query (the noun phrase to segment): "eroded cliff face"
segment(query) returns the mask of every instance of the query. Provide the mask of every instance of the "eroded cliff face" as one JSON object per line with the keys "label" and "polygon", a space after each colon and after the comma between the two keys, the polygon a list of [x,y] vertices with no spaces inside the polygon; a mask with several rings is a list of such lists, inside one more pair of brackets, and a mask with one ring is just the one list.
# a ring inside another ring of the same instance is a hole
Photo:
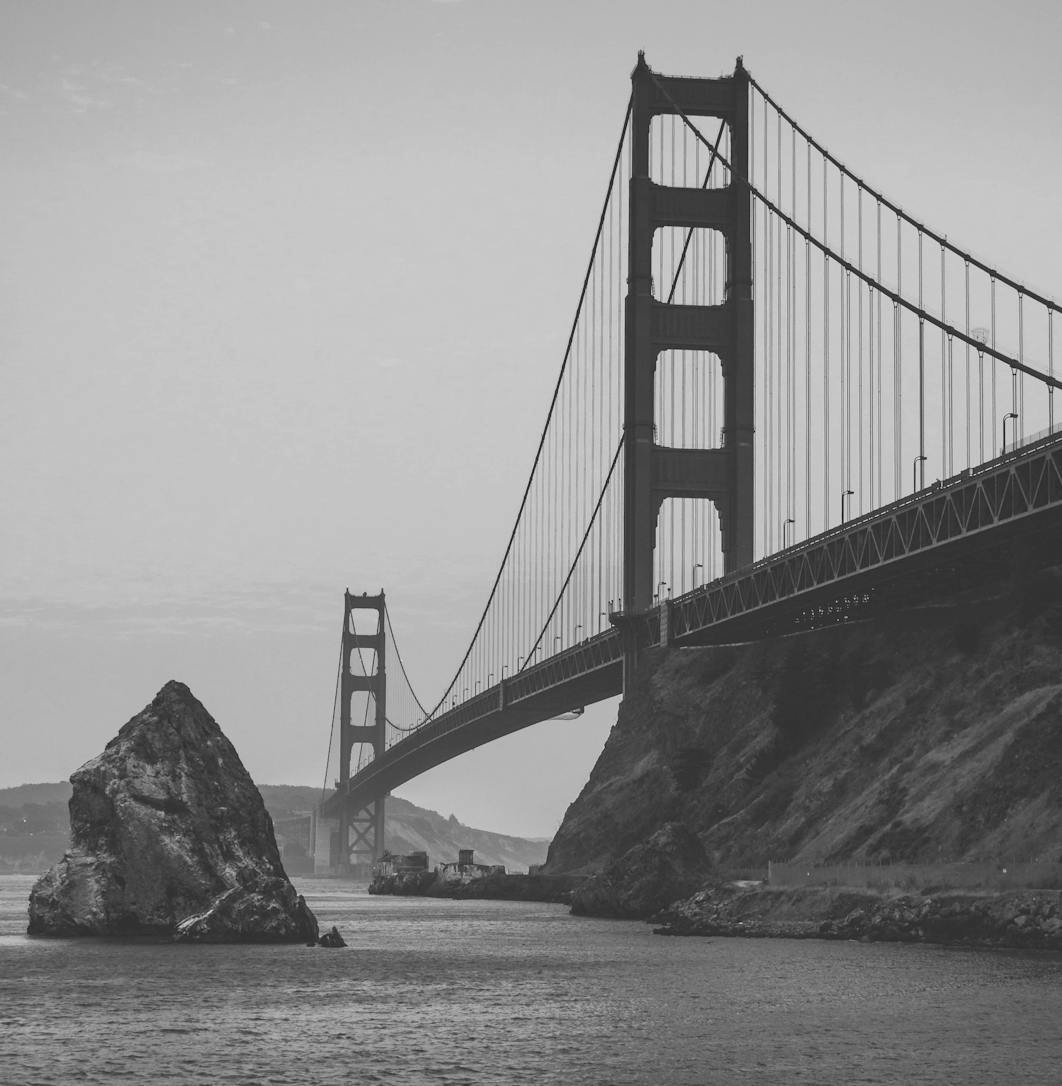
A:
{"label": "eroded cliff face", "polygon": [[28,931],[32,934],[177,934],[186,939],[217,940],[309,941],[317,937],[317,922],[292,887],[282,867],[272,824],[261,797],[235,750],[212,717],[184,684],[170,681],[144,710],[127,722],[102,753],[73,773],[70,806],[72,849],[32,888]]}
{"label": "eroded cliff face", "polygon": [[743,646],[662,650],[647,655],[587,786],[570,808],[550,848],[547,871],[559,873],[610,871],[620,878],[625,853],[649,840],[665,823],[682,823],[699,837],[711,867],[730,869],[789,859],[825,861],[1062,859],[1062,570],[1056,567],[981,597]]}

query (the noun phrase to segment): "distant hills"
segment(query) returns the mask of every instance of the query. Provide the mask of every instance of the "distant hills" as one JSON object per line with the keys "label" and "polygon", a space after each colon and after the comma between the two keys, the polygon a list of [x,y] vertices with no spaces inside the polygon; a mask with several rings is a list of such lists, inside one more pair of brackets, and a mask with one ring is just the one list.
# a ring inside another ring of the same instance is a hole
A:
{"label": "distant hills", "polygon": [[[459,822],[452,814],[448,818],[397,797],[388,798],[385,825],[385,847],[400,854],[423,850],[427,852],[431,863],[456,860],[459,849],[474,848],[477,862],[505,865],[509,871],[526,871],[529,865],[544,862],[550,840],[520,838],[469,827]],[[69,782],[51,782],[21,785],[0,790],[0,873],[33,873],[43,871],[62,856],[69,843],[68,801],[72,790]],[[310,812],[320,799],[320,789],[311,786],[259,785],[260,791],[282,839],[284,826]],[[298,865],[286,856],[285,860],[294,873]]]}

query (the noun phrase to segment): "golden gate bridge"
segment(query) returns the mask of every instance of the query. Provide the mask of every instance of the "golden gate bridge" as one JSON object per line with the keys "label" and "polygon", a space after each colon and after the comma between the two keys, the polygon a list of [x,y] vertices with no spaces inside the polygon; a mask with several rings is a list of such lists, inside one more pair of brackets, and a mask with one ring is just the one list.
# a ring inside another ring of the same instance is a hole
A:
{"label": "golden gate bridge", "polygon": [[626,676],[649,647],[747,640],[854,618],[999,575],[1019,549],[1025,562],[1044,561],[1058,544],[1062,505],[1062,424],[1055,417],[1055,334],[1060,305],[979,259],[898,206],[838,159],[782,108],[739,61],[731,75],[709,79],[659,75],[639,56],[567,344],[518,510],[478,621],[446,688],[431,701],[419,698],[402,658],[385,597],[346,593],[326,787],[319,823],[329,831],[331,864],[338,871],[382,853],[384,797],[403,782],[485,742],[623,692]]}

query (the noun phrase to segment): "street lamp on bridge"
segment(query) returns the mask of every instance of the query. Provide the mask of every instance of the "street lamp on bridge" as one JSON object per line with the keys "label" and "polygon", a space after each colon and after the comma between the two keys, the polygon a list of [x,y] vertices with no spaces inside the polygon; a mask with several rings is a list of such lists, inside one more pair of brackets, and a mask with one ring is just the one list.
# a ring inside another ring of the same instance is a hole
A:
{"label": "street lamp on bridge", "polygon": [[920,489],[918,477],[919,464],[923,464],[922,471],[922,483],[924,486],[924,463],[929,459],[925,454],[919,454],[914,458],[913,465],[913,478],[912,483],[914,492]]}
{"label": "street lamp on bridge", "polygon": [[[795,525],[796,522],[794,518],[788,517],[783,521],[782,530],[782,550],[786,549],[787,541],[787,530],[790,525]],[[842,524],[844,520],[843,509],[843,498],[842,501]],[[845,493],[851,494],[852,490]]]}
{"label": "street lamp on bridge", "polygon": [[843,525],[846,519],[846,501],[850,496],[854,495],[854,491],[851,489],[846,489],[841,492],[841,514],[840,523]]}
{"label": "street lamp on bridge", "polygon": [[578,632],[583,628],[583,624],[577,624],[574,629],[573,634],[573,644],[578,642]]}
{"label": "street lamp on bridge", "polygon": [[[1004,415],[1002,422],[1002,432],[1003,430],[1001,455],[1005,455],[1006,451],[1006,424],[1008,419],[1015,419],[1015,426],[1012,431],[1016,431],[1016,422],[1019,417],[1018,413],[1011,411]],[[1012,440],[1016,440],[1013,432],[1012,433]]]}
{"label": "street lamp on bridge", "polygon": [[692,588],[696,588],[697,584],[696,571],[699,569],[703,570],[703,563],[696,563],[692,565],[691,574],[691,584]]}

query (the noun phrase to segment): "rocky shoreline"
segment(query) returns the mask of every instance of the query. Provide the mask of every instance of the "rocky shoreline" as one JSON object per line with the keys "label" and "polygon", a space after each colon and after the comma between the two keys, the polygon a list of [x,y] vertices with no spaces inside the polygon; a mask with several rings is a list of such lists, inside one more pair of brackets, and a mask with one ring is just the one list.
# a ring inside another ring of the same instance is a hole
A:
{"label": "rocky shoreline", "polygon": [[586,880],[580,876],[558,876],[515,874],[493,874],[465,881],[439,879],[434,871],[402,873],[375,877],[369,887],[369,893],[376,895],[419,896],[465,900],[473,899],[545,902],[571,904],[573,891]]}
{"label": "rocky shoreline", "polygon": [[833,887],[774,889],[759,884],[728,883],[711,886],[675,903],[650,918],[656,934],[675,936],[716,936],[808,938],[939,944],[972,947],[1002,947],[1062,951],[1062,890],[1029,890],[983,893],[955,891],[887,894]]}

